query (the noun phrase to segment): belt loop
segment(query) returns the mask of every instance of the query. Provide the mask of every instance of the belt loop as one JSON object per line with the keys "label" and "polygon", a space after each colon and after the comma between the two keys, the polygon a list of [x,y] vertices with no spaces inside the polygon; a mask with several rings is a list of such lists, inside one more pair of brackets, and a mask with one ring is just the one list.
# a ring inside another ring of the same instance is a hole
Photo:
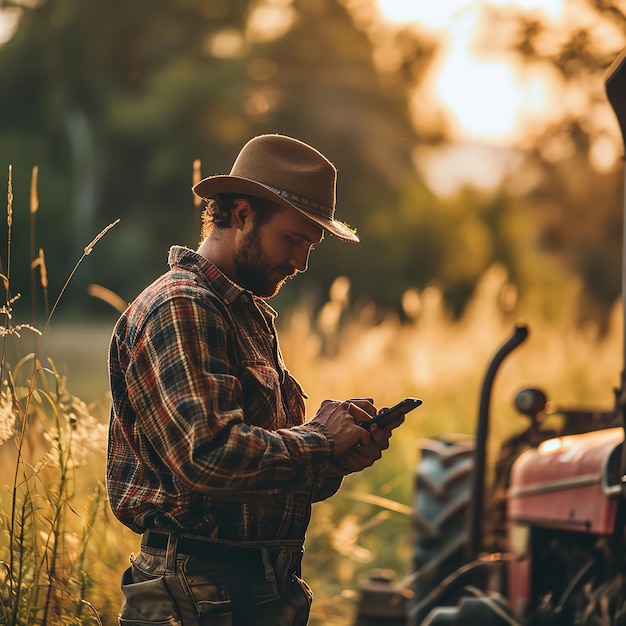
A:
{"label": "belt loop", "polygon": [[299,553],[297,557],[296,566],[296,572],[298,576],[298,577],[302,577],[302,561],[304,556],[305,548],[306,547],[302,546],[299,551]]}
{"label": "belt loop", "polygon": [[170,574],[175,573],[176,569],[176,561],[179,537],[178,534],[172,533],[170,532],[168,535],[168,539],[166,553],[166,574]]}
{"label": "belt loop", "polygon": [[276,580],[276,575],[270,557],[268,548],[262,546],[261,550],[262,560],[265,572],[265,580],[269,582]]}

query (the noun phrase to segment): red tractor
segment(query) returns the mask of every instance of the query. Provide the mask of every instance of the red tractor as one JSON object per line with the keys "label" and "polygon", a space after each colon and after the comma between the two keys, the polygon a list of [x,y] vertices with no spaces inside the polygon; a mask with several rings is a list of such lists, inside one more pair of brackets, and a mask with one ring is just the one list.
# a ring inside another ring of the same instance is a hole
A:
{"label": "red tractor", "polygon": [[[540,389],[522,389],[514,400],[517,410],[529,419],[526,431],[502,443],[491,486],[486,487],[486,445],[489,433],[489,406],[494,379],[502,361],[526,339],[529,330],[521,324],[494,356],[483,382],[475,437],[443,437],[422,442],[421,459],[417,467],[413,525],[413,573],[406,585],[397,584],[386,573],[376,572],[361,588],[355,626],[626,626],[626,455],[623,444],[626,409],[626,372],[622,373],[621,387],[616,393],[615,409],[608,411],[559,409],[560,427],[550,431],[545,420],[547,397]],[[606,94],[616,114],[626,146],[626,48],[606,71]],[[622,296],[626,313],[626,239],[625,235]]]}

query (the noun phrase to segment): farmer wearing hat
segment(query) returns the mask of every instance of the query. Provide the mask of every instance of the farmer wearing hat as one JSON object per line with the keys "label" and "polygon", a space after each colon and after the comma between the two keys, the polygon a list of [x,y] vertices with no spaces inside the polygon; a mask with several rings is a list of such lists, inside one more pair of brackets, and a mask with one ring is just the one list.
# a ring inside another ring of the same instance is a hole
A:
{"label": "farmer wearing hat", "polygon": [[189,626],[298,626],[307,624],[312,593],[301,577],[301,556],[312,503],[334,495],[346,474],[364,469],[379,459],[398,420],[389,427],[367,430],[358,425],[378,412],[370,399],[325,400],[313,418],[306,421],[303,390],[286,368],[281,355],[274,321],[277,313],[265,302],[279,291],[285,280],[307,269],[310,251],[328,233],[346,241],[359,242],[354,230],[334,218],[336,169],[323,155],[303,142],[282,135],[263,135],[250,140],[240,152],[229,175],[213,176],[197,182],[192,191],[207,202],[203,217],[202,241],[197,251],[175,246],[169,251],[169,270],[143,291],[119,319],[110,343],[109,364],[112,404],[107,465],[107,487],[112,510],[120,521],[142,536],[140,552],[123,575],[121,625],[166,624]]}

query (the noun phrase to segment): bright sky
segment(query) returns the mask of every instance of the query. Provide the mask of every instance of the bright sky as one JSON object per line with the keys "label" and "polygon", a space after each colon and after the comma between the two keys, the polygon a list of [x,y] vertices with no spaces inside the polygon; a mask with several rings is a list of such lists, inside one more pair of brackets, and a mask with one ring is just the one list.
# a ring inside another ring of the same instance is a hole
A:
{"label": "bright sky", "polygon": [[475,139],[502,145],[515,141],[516,128],[524,115],[538,114],[545,109],[550,90],[546,76],[523,77],[502,60],[479,60],[472,54],[471,45],[481,11],[487,5],[495,6],[502,5],[514,6],[539,12],[551,19],[558,19],[562,16],[564,0],[378,0],[379,7],[387,19],[400,22],[416,22],[430,30],[440,33],[446,38],[446,47],[436,75],[434,89],[439,99],[449,108],[457,127],[457,131],[461,139]]}
{"label": "bright sky", "polygon": [[[488,189],[494,186],[506,172],[514,171],[517,166],[515,149],[530,128],[536,133],[565,110],[575,111],[585,105],[585,100],[561,93],[553,75],[534,67],[530,70],[511,65],[503,58],[477,58],[475,50],[481,16],[488,7],[512,7],[535,13],[544,21],[555,27],[590,26],[590,17],[584,6],[573,0],[377,0],[381,12],[385,18],[393,22],[413,22],[442,39],[441,54],[434,65],[431,87],[426,91],[440,107],[442,103],[457,142],[439,150],[422,150],[419,157],[420,167],[434,190],[442,194],[453,193],[459,186],[467,183]],[[602,137],[593,147],[591,156],[596,158],[598,166],[609,167],[621,154],[621,144],[616,131],[614,142]],[[597,30],[599,25],[593,24],[602,41],[613,50],[624,42],[624,33]],[[424,106],[422,93],[417,100],[416,116]],[[607,124],[617,127],[611,114]]]}

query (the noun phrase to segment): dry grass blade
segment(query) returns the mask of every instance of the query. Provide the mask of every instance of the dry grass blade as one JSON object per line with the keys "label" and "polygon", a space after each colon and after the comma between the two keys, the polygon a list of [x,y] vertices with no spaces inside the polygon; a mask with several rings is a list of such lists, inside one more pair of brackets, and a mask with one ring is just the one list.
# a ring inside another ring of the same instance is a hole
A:
{"label": "dry grass blade", "polygon": [[35,269],[38,267],[40,270],[40,280],[42,288],[46,290],[48,286],[48,282],[47,269],[45,261],[45,257],[43,249],[40,248],[39,251],[38,257],[31,262],[31,269]]}
{"label": "dry grass blade", "polygon": [[9,296],[9,288],[8,286],[10,277],[11,257],[12,224],[13,220],[13,198],[12,175],[12,165],[9,165],[8,172],[7,197],[7,223],[8,227],[7,232],[7,270],[6,274],[7,280],[7,299]]}
{"label": "dry grass blade", "polygon": [[342,490],[341,495],[356,501],[374,505],[382,508],[409,516],[413,515],[413,509],[408,506],[390,499],[370,493]]}
{"label": "dry grass blade", "polygon": [[100,285],[94,284],[90,284],[88,287],[88,294],[107,303],[120,313],[122,313],[127,309],[128,304],[122,297],[110,290]]}
{"label": "dry grass blade", "polygon": [[7,222],[10,229],[12,225],[13,211],[13,199],[12,176],[12,165],[9,165],[8,174],[7,199]]}
{"label": "dry grass blade", "polygon": [[38,186],[38,166],[34,166],[32,171],[30,193],[30,213],[32,214],[36,213],[39,207]]}
{"label": "dry grass blade", "polygon": [[118,218],[113,222],[103,229],[84,249],[84,254],[89,255],[97,243],[105,234],[119,223],[120,219]]}
{"label": "dry grass blade", "polygon": [[[192,181],[194,185],[201,180],[201,162],[198,158],[193,163],[193,176]],[[194,194],[194,206],[198,207],[202,204],[202,199]]]}

